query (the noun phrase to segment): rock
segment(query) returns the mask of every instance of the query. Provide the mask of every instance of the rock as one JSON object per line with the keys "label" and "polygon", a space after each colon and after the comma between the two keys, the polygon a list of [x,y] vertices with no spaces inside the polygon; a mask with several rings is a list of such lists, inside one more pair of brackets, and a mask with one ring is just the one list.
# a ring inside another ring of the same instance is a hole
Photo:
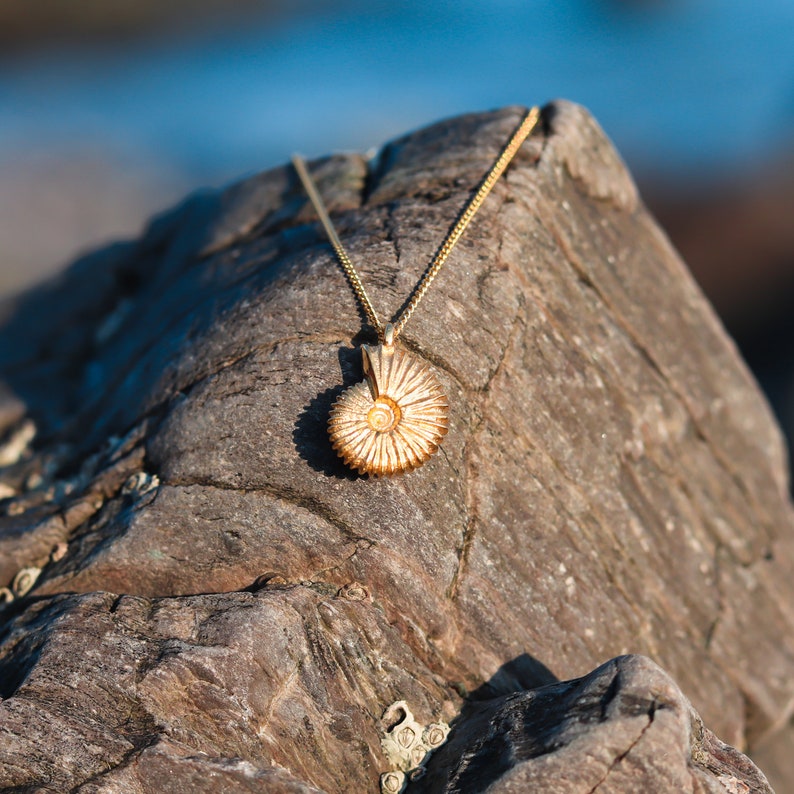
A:
{"label": "rock", "polygon": [[778,730],[771,732],[765,740],[753,748],[753,759],[763,770],[773,788],[780,792],[788,791],[791,784],[791,749],[794,744],[794,724],[790,721]]}
{"label": "rock", "polygon": [[[439,455],[408,477],[377,480],[354,476],[331,451],[325,430],[329,406],[343,387],[361,379],[358,343],[372,339],[291,168],[275,169],[219,192],[200,193],[152,223],[142,239],[89,255],[51,285],[23,296],[7,312],[0,348],[9,440],[30,420],[37,434],[0,475],[9,495],[0,505],[0,586],[10,585],[19,568],[41,568],[33,590],[5,606],[0,647],[2,785],[112,791],[161,790],[165,776],[181,791],[206,776],[233,792],[263,786],[332,792],[373,790],[388,765],[381,748],[382,716],[391,703],[405,700],[420,724],[455,720],[472,691],[529,688],[579,676],[618,654],[644,654],[665,668],[717,736],[742,749],[770,740],[790,718],[794,701],[794,539],[783,444],[767,406],[685,267],[640,203],[629,175],[593,120],[579,107],[559,102],[544,110],[544,128],[531,137],[474,221],[402,336],[406,347],[432,362],[451,400],[451,428]],[[523,111],[511,108],[442,122],[387,145],[374,164],[351,154],[314,163],[313,170],[375,305],[386,315],[398,309]],[[691,724],[681,716],[677,747]]]}
{"label": "rock", "polygon": [[590,794],[594,792],[700,793],[729,794],[768,794],[772,791],[762,773],[741,753],[720,741],[706,728],[677,685],[652,660],[639,656],[623,656],[610,661],[583,678],[475,702],[465,708],[447,744],[438,750],[430,762],[428,771],[410,791],[440,794],[483,792],[495,793],[542,791]]}
{"label": "rock", "polygon": [[[376,605],[315,585],[265,586],[257,591],[157,599],[99,593],[57,597],[36,602],[12,623],[3,646],[0,787],[47,785],[60,792],[81,784],[89,791],[160,791],[168,779],[173,791],[192,791],[194,778],[207,774],[226,785],[225,791],[263,790],[264,781],[291,791],[329,791],[367,791],[378,777],[379,739],[368,704],[389,703],[404,695],[425,718],[442,705],[448,718],[455,712],[445,686],[423,665]],[[292,772],[275,773],[272,765]]]}

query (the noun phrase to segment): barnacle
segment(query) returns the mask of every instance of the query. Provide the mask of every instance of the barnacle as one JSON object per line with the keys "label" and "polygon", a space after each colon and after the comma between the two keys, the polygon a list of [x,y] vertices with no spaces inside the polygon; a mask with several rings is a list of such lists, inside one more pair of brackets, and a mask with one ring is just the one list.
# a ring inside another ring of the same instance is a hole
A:
{"label": "barnacle", "polygon": [[384,734],[381,740],[381,747],[392,769],[388,772],[382,774],[380,780],[382,794],[398,794],[404,790],[408,780],[416,780],[424,774],[426,762],[432,752],[445,742],[450,729],[446,722],[432,723],[424,727],[417,722],[405,701],[397,701],[387,708],[383,715]]}
{"label": "barnacle", "polygon": [[41,573],[42,568],[30,566],[31,567],[25,567],[19,570],[14,578],[11,588],[15,597],[19,598],[25,595],[33,588]]}
{"label": "barnacle", "polygon": [[123,485],[121,493],[124,495],[136,495],[140,496],[148,493],[159,487],[160,481],[158,476],[149,474],[141,471],[131,475]]}

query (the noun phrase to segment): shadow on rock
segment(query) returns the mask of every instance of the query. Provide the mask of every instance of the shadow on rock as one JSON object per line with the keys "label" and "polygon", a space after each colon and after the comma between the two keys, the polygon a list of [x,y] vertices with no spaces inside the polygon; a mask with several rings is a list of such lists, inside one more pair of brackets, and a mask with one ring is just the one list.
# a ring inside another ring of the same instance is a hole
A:
{"label": "shadow on rock", "polygon": [[[360,348],[340,348],[338,355],[343,379],[343,383],[319,393],[302,411],[295,425],[293,433],[293,441],[300,457],[315,470],[327,476],[350,480],[359,479],[363,477],[346,466],[331,445],[328,433],[328,418],[334,402],[344,390],[362,378],[360,359]],[[353,340],[360,345],[361,341],[357,338]]]}
{"label": "shadow on rock", "polygon": [[310,465],[312,469],[325,475],[350,480],[357,479],[361,476],[347,467],[332,448],[328,434],[327,426],[329,413],[334,402],[345,389],[345,385],[339,385],[319,393],[302,411],[295,425],[293,433],[293,440],[299,456]]}
{"label": "shadow on rock", "polygon": [[557,683],[559,680],[547,666],[531,655],[524,653],[502,665],[492,677],[478,688],[469,694],[469,701],[476,701],[489,700],[493,698]]}

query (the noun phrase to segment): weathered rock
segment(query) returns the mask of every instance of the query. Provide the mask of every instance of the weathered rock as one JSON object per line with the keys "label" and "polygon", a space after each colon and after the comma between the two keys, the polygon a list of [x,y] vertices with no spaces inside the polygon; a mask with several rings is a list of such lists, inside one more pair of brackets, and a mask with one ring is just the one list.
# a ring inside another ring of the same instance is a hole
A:
{"label": "weathered rock", "polygon": [[[289,791],[315,791],[269,769],[274,764],[327,791],[366,791],[379,774],[379,738],[371,709],[406,696],[425,718],[442,707],[448,719],[455,714],[447,687],[430,672],[370,598],[338,594],[327,586],[268,586],[258,591],[161,599],[93,594],[37,600],[11,625],[4,644],[0,760],[0,786],[46,785],[59,792],[85,782],[89,791],[162,791],[166,780],[173,780],[173,791],[193,790],[187,783],[214,765],[215,778],[227,780],[228,791],[261,790],[260,773],[272,774]],[[356,761],[340,772],[345,755]]]}
{"label": "weathered rock", "polygon": [[645,657],[627,656],[614,659],[583,678],[470,704],[465,710],[448,741],[431,759],[427,773],[411,791],[444,794],[482,792],[558,792],[566,794],[585,794],[615,792],[726,794],[736,792],[768,794],[772,791],[762,773],[741,753],[717,739],[704,725],[676,684],[656,665]]}
{"label": "weathered rock", "polygon": [[790,789],[792,777],[791,768],[791,749],[794,745],[794,724],[790,721],[780,729],[772,732],[759,744],[753,747],[753,760],[762,768],[772,787],[782,794]]}
{"label": "weathered rock", "polygon": [[[435,363],[451,401],[451,428],[439,455],[404,479],[374,480],[351,475],[331,452],[325,431],[328,407],[343,386],[359,379],[360,313],[290,168],[277,169],[217,193],[200,194],[153,223],[141,240],[89,256],[48,287],[22,297],[8,314],[0,347],[0,416],[10,444],[23,421],[35,421],[39,436],[2,471],[6,516],[0,520],[1,587],[24,565],[43,568],[34,590],[5,609],[8,629],[0,649],[3,785],[149,792],[158,776],[187,781],[216,774],[230,792],[262,784],[337,792],[372,788],[388,765],[380,750],[380,717],[391,701],[406,700],[422,723],[455,717],[464,694],[498,678],[506,662],[534,657],[514,667],[524,688],[580,675],[619,653],[648,654],[671,674],[715,733],[742,748],[768,737],[790,718],[794,702],[794,541],[782,442],[766,405],[687,271],[638,201],[631,179],[593,121],[580,109],[563,102],[545,109],[545,128],[529,140],[474,222],[403,335],[406,346]],[[402,304],[463,204],[520,118],[518,108],[444,122],[388,145],[373,167],[357,156],[338,156],[314,165],[315,173],[376,306],[389,315]]]}

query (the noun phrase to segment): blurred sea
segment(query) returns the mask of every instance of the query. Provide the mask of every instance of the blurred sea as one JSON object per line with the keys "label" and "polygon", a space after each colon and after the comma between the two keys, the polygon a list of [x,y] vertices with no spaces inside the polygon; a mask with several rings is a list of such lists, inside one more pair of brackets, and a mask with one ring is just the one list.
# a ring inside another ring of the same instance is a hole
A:
{"label": "blurred sea", "polygon": [[119,235],[134,234],[144,218],[198,185],[219,183],[284,162],[295,149],[313,157],[334,150],[367,150],[400,133],[449,115],[509,104],[534,104],[561,96],[583,103],[593,112],[634,170],[674,184],[720,178],[728,170],[749,170],[794,142],[794,2],[790,0],[677,0],[631,3],[618,0],[412,0],[400,3],[342,1],[309,14],[305,2],[294,15],[238,24],[232,19],[203,32],[136,39],[124,44],[82,45],[0,57],[0,234],[5,252],[0,268],[10,289],[32,278],[35,270],[71,260],[77,250]]}

